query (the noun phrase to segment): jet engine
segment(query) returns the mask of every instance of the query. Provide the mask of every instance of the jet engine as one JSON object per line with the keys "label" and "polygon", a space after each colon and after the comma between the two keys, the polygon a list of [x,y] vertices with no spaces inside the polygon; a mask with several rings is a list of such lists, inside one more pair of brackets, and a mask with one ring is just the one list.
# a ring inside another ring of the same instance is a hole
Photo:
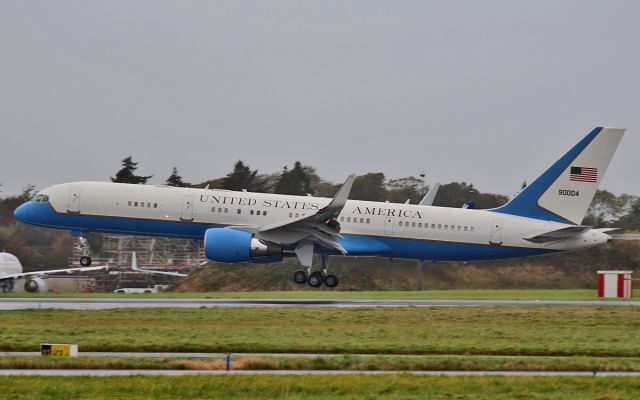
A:
{"label": "jet engine", "polygon": [[46,292],[47,290],[47,285],[45,280],[41,278],[36,277],[34,278],[30,278],[25,281],[24,288],[25,291],[31,293]]}
{"label": "jet engine", "polygon": [[205,253],[208,259],[215,261],[231,263],[241,262],[268,263],[283,261],[283,253],[282,246],[278,244],[261,240],[254,237],[252,233],[228,228],[212,228],[205,231],[204,243]]}

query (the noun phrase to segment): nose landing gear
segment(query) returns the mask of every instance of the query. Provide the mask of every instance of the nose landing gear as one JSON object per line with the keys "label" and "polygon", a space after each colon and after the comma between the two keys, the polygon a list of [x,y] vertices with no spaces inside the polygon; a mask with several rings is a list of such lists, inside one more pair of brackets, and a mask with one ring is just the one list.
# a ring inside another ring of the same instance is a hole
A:
{"label": "nose landing gear", "polygon": [[0,281],[0,290],[4,293],[10,293],[13,291],[14,285],[14,280],[12,279],[8,279]]}
{"label": "nose landing gear", "polygon": [[91,265],[92,264],[92,260],[90,256],[89,257],[90,251],[90,247],[88,241],[85,236],[80,236],[79,238],[78,247],[80,250],[82,255],[80,259],[80,263],[83,267],[87,267]]}

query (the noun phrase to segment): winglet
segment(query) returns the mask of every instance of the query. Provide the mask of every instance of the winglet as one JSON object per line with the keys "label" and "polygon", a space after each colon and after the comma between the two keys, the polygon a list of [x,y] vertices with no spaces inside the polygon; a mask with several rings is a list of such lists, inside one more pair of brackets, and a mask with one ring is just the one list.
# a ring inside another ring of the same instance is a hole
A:
{"label": "winglet", "polygon": [[419,205],[426,206],[432,206],[438,191],[440,187],[440,183],[435,183],[429,190],[422,200],[420,201]]}
{"label": "winglet", "polygon": [[355,179],[355,175],[353,174],[348,176],[344,183],[341,186],[329,204],[325,207],[319,210],[318,214],[322,214],[326,212],[334,212],[337,210],[336,216],[340,212],[346,203],[351,190]]}
{"label": "winglet", "polygon": [[355,179],[355,175],[349,175],[336,194],[329,205],[330,206],[338,207],[342,208],[345,205],[353,185]]}

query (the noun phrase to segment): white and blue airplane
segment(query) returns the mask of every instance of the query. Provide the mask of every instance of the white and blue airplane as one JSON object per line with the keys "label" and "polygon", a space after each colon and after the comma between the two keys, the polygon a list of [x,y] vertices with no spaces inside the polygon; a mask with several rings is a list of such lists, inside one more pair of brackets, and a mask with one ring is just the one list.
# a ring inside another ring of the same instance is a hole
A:
{"label": "white and blue airplane", "polygon": [[[66,183],[46,188],[15,210],[15,217],[22,222],[42,227],[69,230],[79,238],[86,254],[80,261],[85,267],[91,264],[86,237],[89,232],[170,237],[204,240],[205,255],[211,260],[231,263],[242,262],[265,263],[279,262],[286,256],[297,256],[304,269],[294,273],[294,282],[316,286],[336,287],[339,278],[327,272],[326,256],[371,256],[426,261],[462,261],[496,259],[530,256],[586,248],[611,241],[606,229],[594,229],[581,223],[625,130],[597,127],[534,181],[503,206],[486,210],[465,209],[379,202],[347,200],[355,177],[350,175],[332,199],[324,198],[205,189],[95,182]],[[314,253],[322,256],[322,269],[311,272]]]}

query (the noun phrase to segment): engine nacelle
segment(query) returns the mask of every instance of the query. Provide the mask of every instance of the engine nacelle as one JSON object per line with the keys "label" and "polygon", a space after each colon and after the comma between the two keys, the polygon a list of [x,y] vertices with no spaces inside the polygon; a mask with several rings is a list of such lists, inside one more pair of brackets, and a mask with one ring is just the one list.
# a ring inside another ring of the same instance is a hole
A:
{"label": "engine nacelle", "polygon": [[242,262],[269,263],[282,261],[283,257],[282,246],[278,244],[261,240],[253,237],[253,233],[226,228],[212,228],[205,231],[204,243],[205,253],[208,259],[215,261],[231,263]]}
{"label": "engine nacelle", "polygon": [[25,281],[24,288],[25,292],[32,293],[37,293],[46,292],[47,290],[47,285],[45,280],[41,278],[35,277],[37,278],[30,278]]}

